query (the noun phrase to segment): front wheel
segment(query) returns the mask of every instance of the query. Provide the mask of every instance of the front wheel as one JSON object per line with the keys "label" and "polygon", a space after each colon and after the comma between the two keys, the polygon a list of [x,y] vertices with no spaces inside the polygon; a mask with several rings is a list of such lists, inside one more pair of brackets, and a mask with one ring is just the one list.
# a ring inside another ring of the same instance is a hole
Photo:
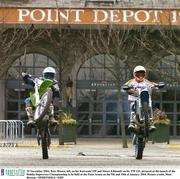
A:
{"label": "front wheel", "polygon": [[145,122],[144,133],[145,137],[148,138],[149,136],[149,118],[148,111],[149,109],[147,101],[146,103],[145,101],[143,105],[144,117]]}
{"label": "front wheel", "polygon": [[52,101],[52,98],[53,94],[51,88],[49,88],[42,96],[40,99],[40,102],[38,106],[36,106],[34,113],[34,119],[37,123],[38,122],[44,117],[47,112]]}

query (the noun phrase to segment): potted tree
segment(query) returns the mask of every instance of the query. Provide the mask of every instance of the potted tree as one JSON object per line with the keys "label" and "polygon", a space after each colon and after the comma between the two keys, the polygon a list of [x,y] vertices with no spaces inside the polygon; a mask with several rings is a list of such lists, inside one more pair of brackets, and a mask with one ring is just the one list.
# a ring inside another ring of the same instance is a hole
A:
{"label": "potted tree", "polygon": [[167,142],[169,145],[170,135],[170,124],[171,122],[169,118],[168,120],[166,113],[162,111],[157,108],[153,111],[153,124],[155,125],[156,129],[151,135],[152,143],[158,142],[156,143]]}
{"label": "potted tree", "polygon": [[68,112],[62,112],[58,115],[57,119],[59,123],[58,129],[59,135],[59,144],[64,144],[64,142],[74,142],[76,145],[77,134],[76,130],[77,122],[72,116],[72,113]]}

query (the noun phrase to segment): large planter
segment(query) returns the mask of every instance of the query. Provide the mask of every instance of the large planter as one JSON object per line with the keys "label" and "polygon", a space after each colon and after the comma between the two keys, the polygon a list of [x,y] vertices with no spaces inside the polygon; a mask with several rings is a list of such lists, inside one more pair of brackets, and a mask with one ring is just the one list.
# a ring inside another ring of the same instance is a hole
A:
{"label": "large planter", "polygon": [[152,141],[152,143],[160,143],[167,142],[168,145],[170,141],[170,129],[169,125],[160,124],[156,124],[158,125],[154,125],[156,126],[156,130],[150,135],[150,137]]}
{"label": "large planter", "polygon": [[77,134],[76,125],[60,125],[59,128],[59,145],[62,145],[67,142],[74,142],[72,143],[76,144]]}
{"label": "large planter", "polygon": [[76,125],[72,125],[66,126],[68,125],[63,125],[63,138],[64,142],[74,142],[76,145],[77,134]]}

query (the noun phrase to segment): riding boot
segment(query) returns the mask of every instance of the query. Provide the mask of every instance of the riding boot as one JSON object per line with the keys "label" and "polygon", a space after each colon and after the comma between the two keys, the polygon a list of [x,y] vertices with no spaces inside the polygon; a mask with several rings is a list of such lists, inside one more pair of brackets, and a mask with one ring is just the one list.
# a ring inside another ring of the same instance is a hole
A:
{"label": "riding boot", "polygon": [[54,126],[58,125],[58,120],[57,122],[53,116],[50,116],[49,118],[49,122],[51,127],[56,127]]}
{"label": "riding boot", "polygon": [[28,118],[27,126],[33,128],[35,127],[35,121],[33,119],[33,111],[32,107],[27,107],[25,108]]}
{"label": "riding boot", "polygon": [[150,119],[149,122],[149,132],[152,132],[156,130],[156,128],[153,123],[152,119]]}
{"label": "riding boot", "polygon": [[153,115],[152,108],[149,112],[149,132],[152,132],[156,130],[156,128],[153,123]]}
{"label": "riding boot", "polygon": [[136,128],[136,123],[135,122],[136,118],[136,114],[133,112],[131,112],[130,122],[128,128],[130,131],[130,132],[134,132]]}
{"label": "riding boot", "polygon": [[54,106],[51,104],[49,108],[49,122],[51,127],[53,127],[57,125],[58,125],[58,121],[55,120],[54,115]]}

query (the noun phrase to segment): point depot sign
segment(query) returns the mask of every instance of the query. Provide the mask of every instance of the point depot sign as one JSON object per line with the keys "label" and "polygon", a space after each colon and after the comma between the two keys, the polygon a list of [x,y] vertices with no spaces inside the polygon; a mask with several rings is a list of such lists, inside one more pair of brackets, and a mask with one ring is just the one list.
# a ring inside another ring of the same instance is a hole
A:
{"label": "point depot sign", "polygon": [[108,8],[104,9],[82,8],[81,9],[71,8],[49,9],[43,8],[38,9],[34,8],[0,8],[0,24],[50,24],[54,25],[58,24],[62,24],[66,25],[71,24],[80,24],[85,25],[102,24],[106,25],[110,24],[123,25],[166,25],[180,25],[180,9],[112,9]]}

